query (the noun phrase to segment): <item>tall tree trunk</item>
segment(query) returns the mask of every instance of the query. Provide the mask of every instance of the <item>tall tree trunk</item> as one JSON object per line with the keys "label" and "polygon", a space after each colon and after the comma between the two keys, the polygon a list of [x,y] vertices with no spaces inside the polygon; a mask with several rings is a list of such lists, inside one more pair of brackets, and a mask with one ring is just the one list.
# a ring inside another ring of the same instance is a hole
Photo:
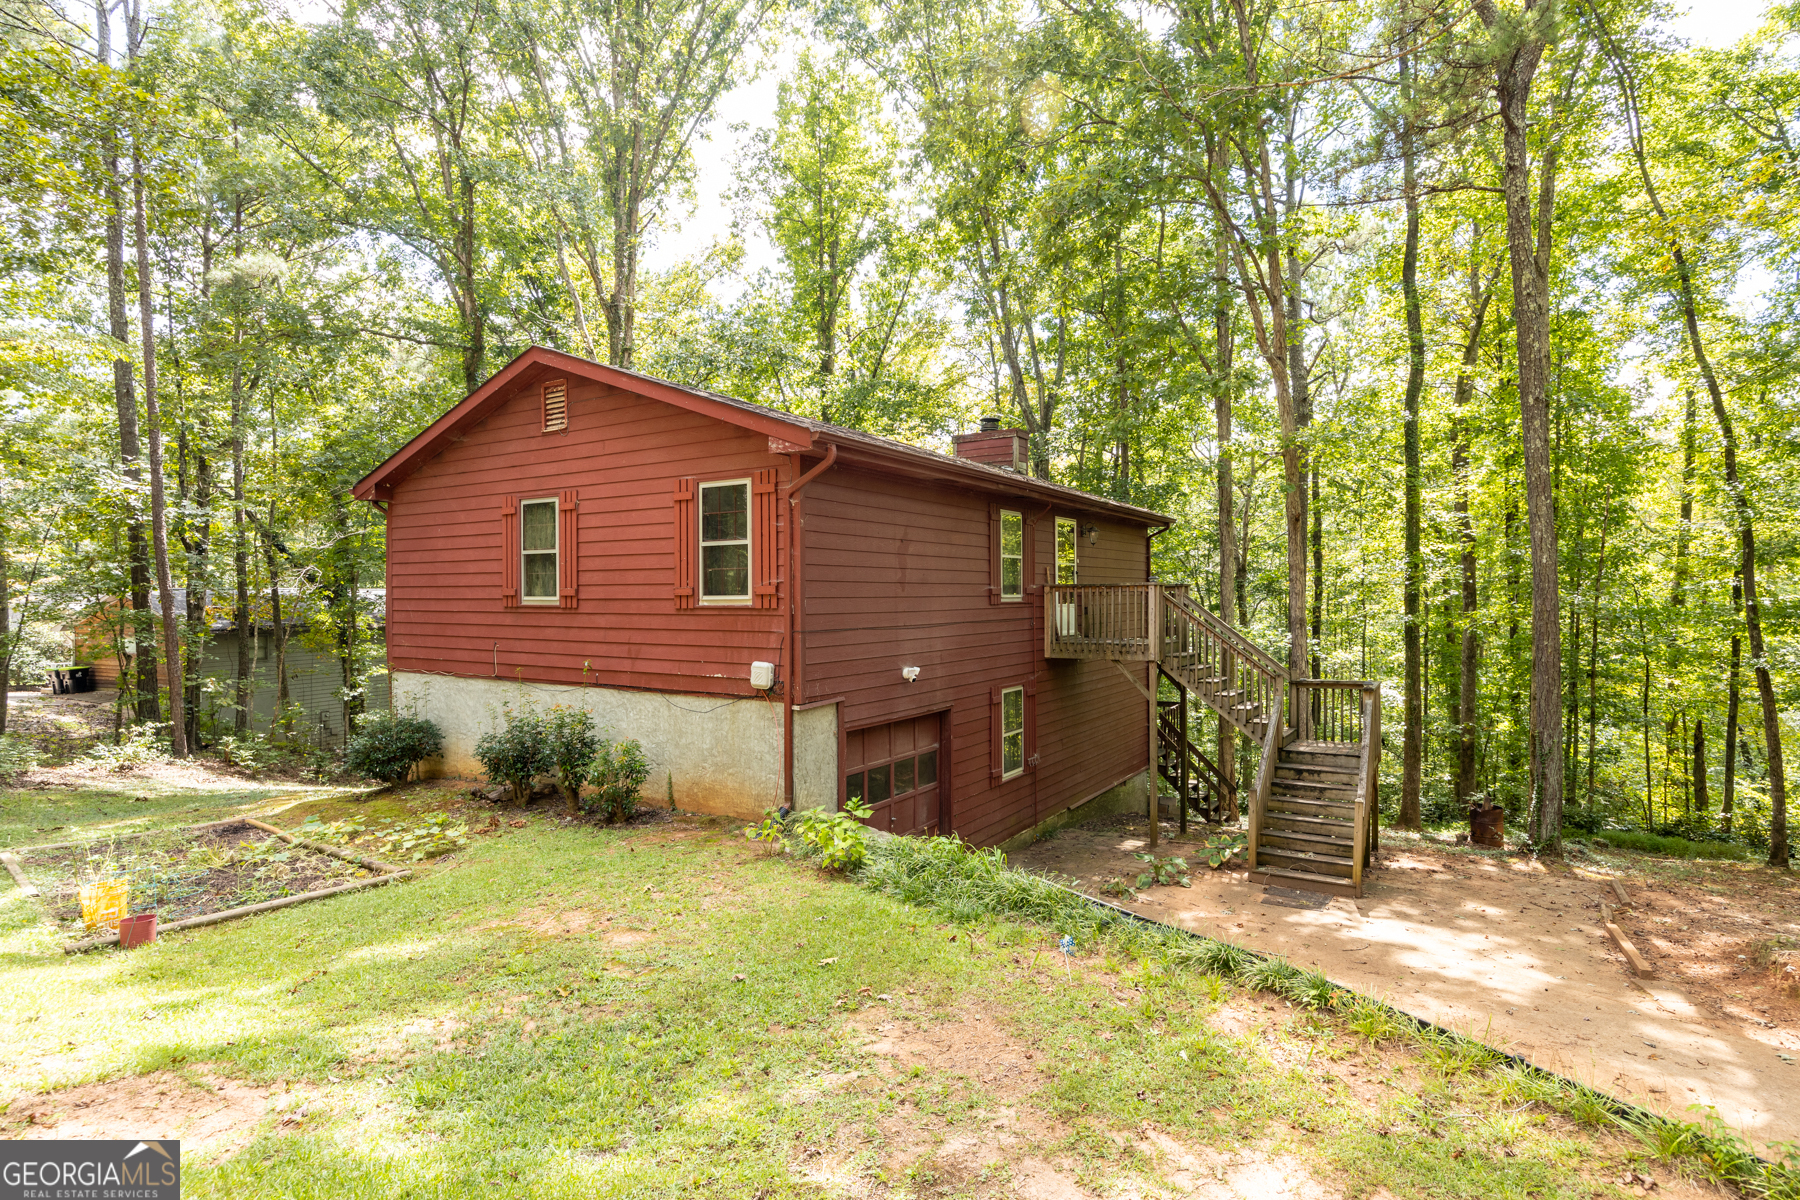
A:
{"label": "tall tree trunk", "polygon": [[[1540,165],[1534,218],[1528,127],[1532,85],[1547,44],[1539,23],[1541,0],[1526,0],[1523,6],[1528,22],[1497,57],[1495,88],[1502,125],[1503,181],[1511,271],[1532,583],[1532,651],[1531,700],[1527,742],[1533,798],[1528,829],[1533,843],[1544,853],[1559,854],[1564,793],[1563,766],[1559,564],[1550,442],[1548,279],[1554,192],[1554,149],[1547,149]],[[1505,24],[1492,0],[1476,0],[1476,12],[1490,30]]]}
{"label": "tall tree trunk", "polygon": [[[125,200],[121,183],[116,131],[108,128],[101,135],[101,150],[107,200],[105,219],[107,293],[109,334],[118,345],[113,362],[114,392],[119,431],[121,469],[130,484],[129,519],[126,525],[130,615],[134,646],[135,678],[129,681],[122,671],[119,685],[134,691],[133,711],[138,721],[160,721],[154,626],[149,596],[150,556],[142,515],[142,468],[133,362],[123,352],[131,337],[128,323],[125,272]],[[110,15],[107,0],[96,0],[96,59],[109,70],[113,65]]]}
{"label": "tall tree trunk", "polygon": [[198,513],[198,522],[183,540],[188,553],[186,579],[186,678],[184,711],[190,748],[199,745],[200,682],[204,671],[205,645],[210,632],[205,616],[211,574],[210,557],[212,530],[211,511],[213,475],[210,459],[204,454],[198,454],[196,469],[196,484],[193,501]]}
{"label": "tall tree trunk", "polygon": [[1689,571],[1689,551],[1691,539],[1695,482],[1695,443],[1697,404],[1695,391],[1691,387],[1686,390],[1686,403],[1681,437],[1682,455],[1681,496],[1675,546],[1675,558],[1671,596],[1671,606],[1683,607]]}
{"label": "tall tree trunk", "polygon": [[[1322,507],[1320,497],[1321,479],[1316,464],[1312,464],[1308,474],[1311,494],[1309,504],[1312,588],[1310,644],[1311,648],[1310,675],[1315,678],[1323,677],[1322,653],[1324,597],[1324,565]],[[1318,694],[1314,694],[1315,705],[1323,698]]]}
{"label": "tall tree trunk", "polygon": [[270,500],[269,526],[264,531],[264,542],[268,572],[276,685],[275,707],[271,723],[271,734],[278,725],[283,729],[285,735],[291,737],[293,730],[286,711],[290,702],[289,683],[285,657],[287,638],[282,609],[279,583],[280,571],[274,534],[275,522],[274,499]]}
{"label": "tall tree trunk", "polygon": [[[1216,232],[1213,279],[1214,297],[1214,400],[1215,432],[1218,446],[1217,501],[1219,561],[1219,617],[1228,624],[1241,623],[1241,614],[1234,618],[1240,586],[1236,577],[1237,554],[1234,518],[1232,383],[1234,344],[1228,277],[1229,235],[1221,223]],[[1217,721],[1217,763],[1228,784],[1237,780],[1237,735],[1230,723],[1221,716]]]}
{"label": "tall tree trunk", "polygon": [[[1787,830],[1784,764],[1779,723],[1779,715],[1763,632],[1760,600],[1757,586],[1755,538],[1750,509],[1738,472],[1735,432],[1722,396],[1714,382],[1711,388],[1715,419],[1721,434],[1727,491],[1732,501],[1740,548],[1740,572],[1751,663],[1762,711],[1771,808],[1769,865],[1786,868],[1790,857]],[[1699,343],[1692,307],[1687,313],[1697,349]],[[1710,380],[1710,362],[1703,370]]]}
{"label": "tall tree trunk", "polygon": [[[1609,530],[1611,488],[1609,484],[1600,524],[1600,537],[1593,586],[1593,597],[1589,620],[1588,715],[1585,805],[1591,812],[1594,802],[1596,760],[1598,624],[1603,583],[1607,535]],[[1578,657],[1580,648],[1577,643],[1575,650]],[[1575,663],[1579,670],[1579,657]]]}
{"label": "tall tree trunk", "polygon": [[12,629],[10,575],[7,541],[7,524],[0,520],[0,735],[6,734],[10,687],[10,667],[16,641]]}
{"label": "tall tree trunk", "polygon": [[1459,808],[1469,805],[1476,790],[1476,733],[1479,657],[1479,637],[1474,623],[1478,606],[1476,544],[1471,512],[1469,407],[1473,399],[1480,340],[1492,291],[1492,275],[1484,282],[1473,249],[1483,242],[1479,224],[1473,227],[1469,280],[1471,314],[1454,394],[1455,416],[1452,455],[1452,471],[1456,489],[1454,512],[1460,550],[1459,565],[1461,610],[1459,658],[1459,706],[1454,718],[1457,730],[1457,766],[1455,776],[1455,795]]}
{"label": "tall tree trunk", "polygon": [[[1403,829],[1420,830],[1424,723],[1422,622],[1423,561],[1421,545],[1422,502],[1419,417],[1425,354],[1420,295],[1417,280],[1420,226],[1415,170],[1412,118],[1409,111],[1401,117],[1402,183],[1406,218],[1402,278],[1408,340],[1408,365],[1404,404],[1404,710],[1401,794],[1398,823]],[[1400,57],[1403,104],[1410,101],[1410,58]]]}
{"label": "tall tree trunk", "polygon": [[[1705,385],[1722,440],[1727,493],[1730,498],[1739,542],[1740,570],[1751,660],[1763,713],[1771,804],[1770,865],[1787,867],[1790,855],[1787,837],[1785,783],[1779,721],[1764,639],[1755,572],[1755,540],[1752,515],[1738,472],[1736,440],[1725,399],[1700,332],[1691,267],[1682,244],[1672,231],[1667,237],[1689,347]],[[1588,8],[1601,35],[1601,45],[1617,76],[1625,106],[1626,130],[1645,193],[1663,231],[1677,229],[1662,204],[1648,164],[1636,83],[1627,58],[1612,39],[1597,9]]]}
{"label": "tall tree trunk", "polygon": [[[236,654],[234,668],[234,704],[233,729],[241,735],[250,729],[252,661],[251,656],[251,624],[249,594],[249,554],[246,534],[244,438],[244,403],[241,361],[234,358],[231,381],[231,428],[233,526],[234,628],[236,632]],[[234,343],[241,348],[241,331],[234,331]]]}
{"label": "tall tree trunk", "polygon": [[1710,798],[1708,791],[1707,751],[1703,718],[1696,717],[1693,734],[1692,781],[1695,810],[1703,819],[1708,810]]}
{"label": "tall tree trunk", "polygon": [[169,679],[172,752],[176,758],[188,757],[180,638],[175,613],[168,549],[167,517],[159,411],[156,390],[156,361],[152,298],[152,281],[141,157],[134,148],[133,167],[134,226],[143,363],[144,396],[150,480],[153,551],[163,638],[163,656]]}
{"label": "tall tree trunk", "polygon": [[1734,813],[1741,698],[1741,634],[1737,623],[1742,610],[1740,578],[1734,574],[1731,592],[1733,611],[1733,623],[1727,682],[1727,715],[1724,752],[1725,756],[1721,810],[1722,832],[1728,836],[1731,832]]}

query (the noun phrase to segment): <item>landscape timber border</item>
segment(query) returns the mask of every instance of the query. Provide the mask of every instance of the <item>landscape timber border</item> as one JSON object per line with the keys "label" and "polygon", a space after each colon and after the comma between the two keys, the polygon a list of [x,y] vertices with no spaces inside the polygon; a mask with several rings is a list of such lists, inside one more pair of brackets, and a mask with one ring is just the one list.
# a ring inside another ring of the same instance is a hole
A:
{"label": "landscape timber border", "polygon": [[[183,828],[177,832],[193,833],[243,824],[269,833],[289,843],[337,858],[376,873],[373,877],[289,896],[205,914],[159,926],[158,934],[202,927],[409,878],[413,871],[293,834],[253,818],[234,817]],[[113,933],[66,943],[61,947],[65,955],[73,955],[119,943],[119,934]],[[43,903],[42,895],[25,877],[14,852],[7,852],[0,860],[25,894],[35,896]],[[87,846],[93,842],[74,842],[23,848],[28,852]],[[125,836],[138,837],[169,831],[153,830]]]}

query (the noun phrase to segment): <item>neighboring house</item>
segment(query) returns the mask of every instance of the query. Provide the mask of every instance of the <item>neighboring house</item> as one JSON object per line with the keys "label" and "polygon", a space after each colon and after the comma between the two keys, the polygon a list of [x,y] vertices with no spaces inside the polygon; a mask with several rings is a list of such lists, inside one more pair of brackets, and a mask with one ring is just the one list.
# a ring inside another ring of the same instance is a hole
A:
{"label": "neighboring house", "polygon": [[[306,631],[308,596],[283,588],[282,600],[287,637],[285,655],[290,704],[299,706],[303,723],[313,737],[330,743],[343,740],[342,668],[334,651],[317,647]],[[75,632],[76,662],[92,665],[101,688],[117,688],[123,654],[125,671],[131,671],[135,645],[128,632],[121,648],[115,649],[111,632],[117,613],[110,607],[78,623]],[[207,609],[212,617],[201,661],[201,680],[206,687],[202,702],[205,706],[230,704],[237,666],[238,632],[228,614],[221,618],[217,596]],[[261,618],[247,635],[251,641],[252,728],[266,731],[274,718],[277,693],[274,633],[264,596]],[[365,684],[364,711],[374,712],[388,707],[388,677],[379,672]],[[180,633],[186,634],[186,589],[172,589]],[[359,595],[379,613],[382,597],[380,589],[361,589]],[[170,673],[158,653],[159,685],[168,688]],[[379,643],[385,631],[379,623],[369,636]],[[379,655],[380,644],[368,648]]]}
{"label": "neighboring house", "polygon": [[439,723],[447,743],[436,773],[479,774],[473,744],[509,703],[583,705],[615,736],[639,738],[657,770],[645,793],[686,809],[749,816],[781,804],[834,808],[854,798],[874,806],[873,824],[897,832],[953,832],[978,845],[998,844],[1094,798],[1143,805],[1150,736],[1146,697],[1157,664],[1046,656],[1053,637],[1074,637],[1090,615],[1064,592],[1046,601],[1047,584],[1109,585],[1143,622],[1151,539],[1171,518],[1027,476],[1023,434],[984,421],[982,432],[958,436],[952,457],[535,347],[519,356],[355,486],[387,513],[388,656],[395,702]]}

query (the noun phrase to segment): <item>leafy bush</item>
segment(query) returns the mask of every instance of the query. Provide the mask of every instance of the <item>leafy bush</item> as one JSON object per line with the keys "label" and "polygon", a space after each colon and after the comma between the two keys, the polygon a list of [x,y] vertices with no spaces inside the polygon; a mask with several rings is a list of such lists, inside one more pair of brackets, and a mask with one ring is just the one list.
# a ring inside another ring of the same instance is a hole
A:
{"label": "leafy bush", "polygon": [[1234,857],[1241,858],[1247,853],[1247,833],[1235,830],[1223,830],[1213,833],[1199,849],[1199,856],[1205,859],[1209,867],[1218,869],[1228,864]]}
{"label": "leafy bush", "polygon": [[868,827],[862,823],[873,811],[865,806],[852,805],[842,810],[810,809],[797,814],[793,821],[793,835],[807,851],[818,855],[827,871],[855,871],[863,865],[868,855]]}
{"label": "leafy bush", "polygon": [[40,758],[36,749],[28,740],[18,735],[6,734],[0,736],[0,781],[10,781],[22,775],[37,765]]}
{"label": "leafy bush", "polygon": [[507,785],[516,806],[523,807],[528,802],[534,777],[552,770],[547,723],[542,715],[528,708],[516,713],[508,707],[501,711],[505,722],[500,728],[483,735],[476,743],[473,754],[483,766],[489,778]]}
{"label": "leafy bush", "polygon": [[78,765],[93,766],[115,771],[166,761],[170,756],[168,736],[169,726],[164,725],[141,725],[134,728],[129,737],[118,745],[104,743],[96,744],[78,761]]}
{"label": "leafy bush", "polygon": [[579,811],[581,788],[587,780],[602,743],[596,732],[592,716],[586,710],[566,708],[558,706],[544,719],[550,768],[566,800],[571,815]]}
{"label": "leafy bush", "polygon": [[352,774],[377,779],[392,785],[404,781],[418,763],[439,753],[442,745],[441,730],[429,719],[389,711],[363,719],[347,747],[345,765]]}
{"label": "leafy bush", "polygon": [[607,821],[628,820],[636,814],[640,792],[652,770],[639,741],[629,740],[601,743],[596,750],[587,774],[587,781],[595,789],[594,804]]}

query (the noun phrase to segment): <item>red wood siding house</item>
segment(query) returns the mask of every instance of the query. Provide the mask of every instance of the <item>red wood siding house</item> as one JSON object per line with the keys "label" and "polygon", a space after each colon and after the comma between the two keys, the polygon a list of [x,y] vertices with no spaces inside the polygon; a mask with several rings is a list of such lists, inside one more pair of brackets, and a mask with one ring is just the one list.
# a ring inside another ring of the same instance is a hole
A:
{"label": "red wood siding house", "polygon": [[388,651],[395,707],[412,706],[444,728],[443,774],[478,774],[471,747],[508,704],[582,704],[615,736],[639,738],[657,768],[647,799],[748,817],[785,802],[810,807],[863,797],[884,829],[952,831],[977,844],[994,844],[1135,780],[1139,802],[1149,753],[1143,692],[1111,662],[1045,659],[1043,584],[1075,574],[1084,585],[1146,582],[1150,538],[1169,518],[1020,474],[1023,440],[1003,429],[960,437],[954,458],[538,348],[523,353],[358,484],[354,494],[387,510]]}

